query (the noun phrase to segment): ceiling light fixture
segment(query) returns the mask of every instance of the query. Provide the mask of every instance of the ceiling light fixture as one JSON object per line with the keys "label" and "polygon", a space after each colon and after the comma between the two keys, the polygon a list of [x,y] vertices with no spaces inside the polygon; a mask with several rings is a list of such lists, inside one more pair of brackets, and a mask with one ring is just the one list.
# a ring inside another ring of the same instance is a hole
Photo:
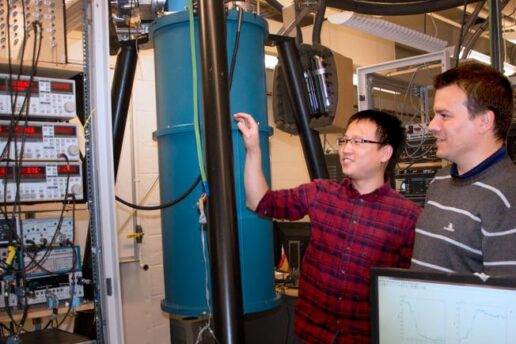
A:
{"label": "ceiling light fixture", "polygon": [[[487,65],[491,65],[491,60],[490,56],[479,52],[475,50],[471,50],[465,58],[475,60],[479,62],[483,63]],[[508,63],[504,62],[503,67],[504,65],[504,74],[507,76],[511,76],[515,74],[516,74],[516,66],[513,65]],[[450,55],[453,55],[453,47],[450,47],[446,49],[450,52]],[[461,48],[461,51],[460,56],[462,56],[464,49],[465,48]]]}
{"label": "ceiling light fixture", "polygon": [[275,56],[267,54],[265,54],[265,68],[268,69],[274,70],[276,66],[278,63],[278,58]]}

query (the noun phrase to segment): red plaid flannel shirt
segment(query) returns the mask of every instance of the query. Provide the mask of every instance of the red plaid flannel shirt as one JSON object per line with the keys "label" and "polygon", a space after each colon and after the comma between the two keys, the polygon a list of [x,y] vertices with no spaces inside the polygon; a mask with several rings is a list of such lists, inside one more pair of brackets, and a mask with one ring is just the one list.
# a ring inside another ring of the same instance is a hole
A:
{"label": "red plaid flannel shirt", "polygon": [[354,188],[348,178],[340,182],[330,180],[319,179],[290,190],[268,191],[261,200],[256,210],[258,214],[279,219],[297,220],[309,214],[311,225],[311,236],[302,262],[298,299],[296,303],[296,313],[295,326],[296,334],[303,343],[368,343],[370,339],[369,322],[369,291],[370,267],[408,267],[411,259],[414,237],[414,229],[420,210],[415,204],[405,199],[386,183],[381,187],[370,194],[360,195]]}

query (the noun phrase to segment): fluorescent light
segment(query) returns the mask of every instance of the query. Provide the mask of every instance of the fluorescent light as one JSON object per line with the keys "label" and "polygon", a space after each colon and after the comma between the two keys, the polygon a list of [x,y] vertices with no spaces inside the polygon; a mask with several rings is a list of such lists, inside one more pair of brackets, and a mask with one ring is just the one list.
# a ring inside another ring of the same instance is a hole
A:
{"label": "fluorescent light", "polygon": [[[474,50],[471,50],[467,57],[486,64],[490,66],[491,62],[490,56],[484,54]],[[504,69],[504,73],[506,76],[510,76],[516,73],[516,67],[508,63],[504,63],[503,65]]]}
{"label": "fluorescent light", "polygon": [[[373,87],[372,89],[375,91],[386,93],[394,95],[400,95],[400,92],[395,91],[384,88],[378,87]],[[358,77],[356,73],[353,73],[352,82],[354,87],[358,85]]]}
{"label": "fluorescent light", "polygon": [[265,68],[268,69],[275,69],[275,68],[278,63],[278,59],[276,56],[265,54]]}
{"label": "fluorescent light", "polygon": [[[490,56],[479,52],[475,50],[471,50],[466,58],[468,59],[472,59],[485,64],[490,65],[491,65],[491,61]],[[516,72],[516,66],[504,62],[504,74],[507,76],[511,76],[515,74]],[[450,53],[450,57],[454,57],[453,55],[454,51],[454,47],[449,47],[445,49]],[[461,48],[460,56],[462,56],[464,49],[465,48]]]}
{"label": "fluorescent light", "polygon": [[381,92],[394,95],[400,95],[400,92],[395,91],[383,88],[377,87],[373,87],[373,90],[380,92]]}
{"label": "fluorescent light", "polygon": [[[482,62],[486,64],[490,64],[491,61],[489,56],[474,50],[471,50],[466,58],[470,58],[475,60],[479,62]],[[464,48],[461,49],[461,55],[463,52]]]}
{"label": "fluorescent light", "polygon": [[350,11],[344,11],[328,16],[328,21],[333,24],[345,26],[356,30],[364,32],[386,39],[393,41],[427,52],[432,52],[442,50],[447,46],[447,42],[445,41],[406,27],[390,22],[386,20],[380,19],[374,17],[361,15]]}

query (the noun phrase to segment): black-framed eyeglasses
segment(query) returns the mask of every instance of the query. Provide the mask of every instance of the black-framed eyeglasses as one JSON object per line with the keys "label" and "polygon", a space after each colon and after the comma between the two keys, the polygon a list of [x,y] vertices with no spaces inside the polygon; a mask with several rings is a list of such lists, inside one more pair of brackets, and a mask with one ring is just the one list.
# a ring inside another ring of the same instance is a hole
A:
{"label": "black-framed eyeglasses", "polygon": [[344,146],[348,143],[351,143],[353,147],[354,146],[358,146],[367,143],[374,144],[378,144],[382,145],[386,143],[382,142],[370,140],[369,140],[361,138],[350,138],[342,137],[337,139],[337,145],[340,146]]}

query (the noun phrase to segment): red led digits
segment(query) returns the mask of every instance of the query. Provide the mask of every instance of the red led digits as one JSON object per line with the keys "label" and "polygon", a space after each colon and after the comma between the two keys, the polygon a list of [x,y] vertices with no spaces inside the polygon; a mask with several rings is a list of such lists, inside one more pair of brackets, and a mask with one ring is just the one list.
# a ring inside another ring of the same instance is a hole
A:
{"label": "red led digits", "polygon": [[70,126],[55,126],[54,129],[54,135],[57,136],[72,136],[72,137],[76,136],[76,127]]}
{"label": "red led digits", "polygon": [[[41,127],[33,126],[15,126],[13,131],[16,137],[20,137],[24,136],[27,138],[41,138],[42,136],[42,129]],[[9,125],[1,125],[0,128],[0,137],[8,137],[11,130]]]}
{"label": "red led digits", "polygon": [[73,165],[60,165],[62,166],[58,166],[58,175],[77,174],[79,174],[79,166]]}
{"label": "red led digits", "polygon": [[73,90],[72,83],[58,82],[53,81],[52,83],[51,81],[51,90],[52,92],[69,93],[73,93]]}
{"label": "red led digits", "polygon": [[21,91],[23,92],[28,90],[29,89],[33,92],[38,92],[38,85],[36,82],[32,82],[24,80],[11,80],[11,85],[10,90],[13,91]]}
{"label": "red led digits", "polygon": [[38,166],[28,166],[26,167],[22,167],[20,171],[21,177],[34,178],[45,177],[45,171],[44,167]]}

